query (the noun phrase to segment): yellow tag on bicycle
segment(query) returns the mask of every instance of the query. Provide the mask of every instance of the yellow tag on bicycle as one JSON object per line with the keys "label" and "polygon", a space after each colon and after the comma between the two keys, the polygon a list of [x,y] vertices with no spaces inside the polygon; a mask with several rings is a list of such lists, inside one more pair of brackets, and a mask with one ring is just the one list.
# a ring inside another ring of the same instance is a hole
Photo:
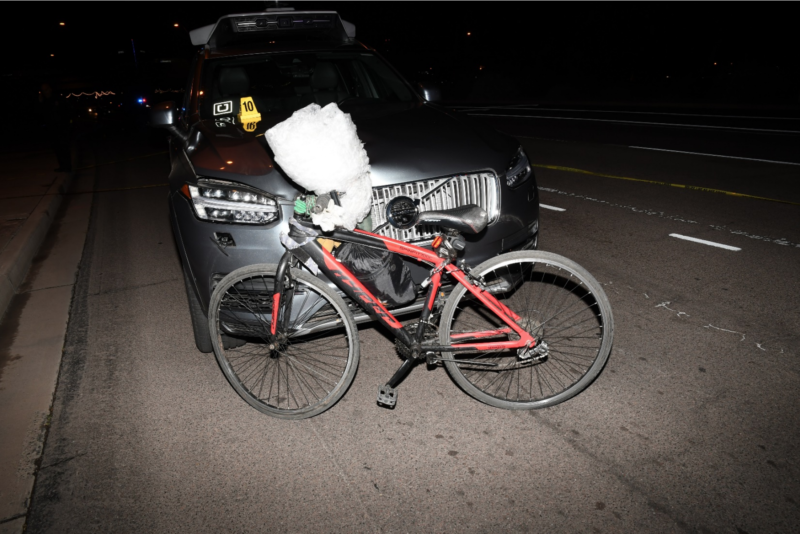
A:
{"label": "yellow tag on bicycle", "polygon": [[257,122],[261,120],[261,116],[254,103],[252,97],[241,97],[240,110],[238,116],[240,123],[244,124]]}

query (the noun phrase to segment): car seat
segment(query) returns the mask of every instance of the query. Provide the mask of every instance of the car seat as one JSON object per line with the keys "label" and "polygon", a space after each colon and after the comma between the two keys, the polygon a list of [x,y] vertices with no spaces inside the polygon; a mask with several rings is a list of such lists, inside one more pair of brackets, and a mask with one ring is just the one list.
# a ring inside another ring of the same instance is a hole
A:
{"label": "car seat", "polygon": [[250,70],[251,82],[251,95],[259,111],[275,111],[284,109],[284,98],[291,98],[294,94],[291,85],[291,80],[283,75],[277,65],[271,61],[257,63],[254,69]]}
{"label": "car seat", "polygon": [[245,69],[241,67],[221,67],[219,70],[217,86],[221,97],[247,96],[250,89],[250,79]]}
{"label": "car seat", "polygon": [[341,89],[341,81],[337,70],[334,64],[330,62],[321,62],[317,64],[311,79],[311,86],[314,96],[314,101],[322,107],[332,102],[338,102],[348,94]]}

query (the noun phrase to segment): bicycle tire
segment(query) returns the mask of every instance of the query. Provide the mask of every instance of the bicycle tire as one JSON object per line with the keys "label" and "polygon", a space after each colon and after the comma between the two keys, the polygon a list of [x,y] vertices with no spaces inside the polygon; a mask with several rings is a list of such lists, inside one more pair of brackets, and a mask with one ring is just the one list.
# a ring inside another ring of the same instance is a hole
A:
{"label": "bicycle tire", "polygon": [[[546,354],[523,359],[514,351],[474,354],[443,353],[444,362],[449,375],[465,392],[481,402],[503,409],[536,409],[552,406],[572,398],[591,384],[607,362],[613,342],[614,327],[612,311],[607,296],[595,278],[575,262],[556,254],[538,251],[522,251],[500,255],[485,262],[470,271],[473,275],[484,278],[487,288],[497,298],[521,317],[518,323],[534,336]],[[441,345],[451,345],[451,332],[475,331],[505,326],[501,319],[492,313],[460,284],[451,293],[441,315],[439,337]],[[470,361],[496,365],[497,367],[470,365]]]}
{"label": "bicycle tire", "polygon": [[[358,333],[354,320],[341,297],[314,276],[296,269],[291,269],[291,277],[295,284],[293,304],[286,331],[270,335],[273,287],[277,265],[250,265],[236,270],[220,280],[211,297],[208,320],[215,356],[227,380],[244,401],[262,413],[279,418],[298,420],[318,415],[333,406],[345,393],[355,377],[360,355]],[[224,339],[227,333],[248,341],[242,347],[227,348]]]}

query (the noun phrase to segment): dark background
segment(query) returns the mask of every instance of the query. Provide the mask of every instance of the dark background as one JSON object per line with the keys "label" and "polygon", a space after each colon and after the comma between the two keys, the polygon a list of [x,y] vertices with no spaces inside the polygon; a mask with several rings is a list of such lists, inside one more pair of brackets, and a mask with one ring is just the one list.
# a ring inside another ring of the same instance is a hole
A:
{"label": "dark background", "polygon": [[[674,3],[390,2],[292,2],[294,8],[335,10],[357,26],[357,39],[377,49],[411,81],[431,80],[440,84],[446,101],[683,106],[796,109],[800,103],[800,73],[791,3]],[[43,80],[55,83],[62,94],[73,92],[115,91],[118,107],[144,95],[164,99],[156,90],[181,90],[192,51],[187,30],[215,22],[219,16],[229,13],[259,11],[275,4],[264,2],[169,2],[147,3],[107,2],[3,3],[7,52],[0,71],[7,118],[26,120]],[[82,97],[81,107],[110,100]]]}

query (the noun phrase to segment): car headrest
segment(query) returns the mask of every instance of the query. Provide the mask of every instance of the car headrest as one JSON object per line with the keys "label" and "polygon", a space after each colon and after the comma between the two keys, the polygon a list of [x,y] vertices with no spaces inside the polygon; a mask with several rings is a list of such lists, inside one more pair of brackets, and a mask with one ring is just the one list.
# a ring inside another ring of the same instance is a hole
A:
{"label": "car headrest", "polygon": [[335,66],[329,62],[319,62],[316,66],[311,82],[313,89],[333,89],[339,85],[339,77]]}
{"label": "car headrest", "polygon": [[219,72],[218,87],[220,92],[223,96],[243,94],[249,91],[250,85],[250,80],[244,68],[238,67],[222,67]]}
{"label": "car headrest", "polygon": [[298,62],[292,64],[292,78],[310,78],[311,74],[311,71],[308,65]]}

